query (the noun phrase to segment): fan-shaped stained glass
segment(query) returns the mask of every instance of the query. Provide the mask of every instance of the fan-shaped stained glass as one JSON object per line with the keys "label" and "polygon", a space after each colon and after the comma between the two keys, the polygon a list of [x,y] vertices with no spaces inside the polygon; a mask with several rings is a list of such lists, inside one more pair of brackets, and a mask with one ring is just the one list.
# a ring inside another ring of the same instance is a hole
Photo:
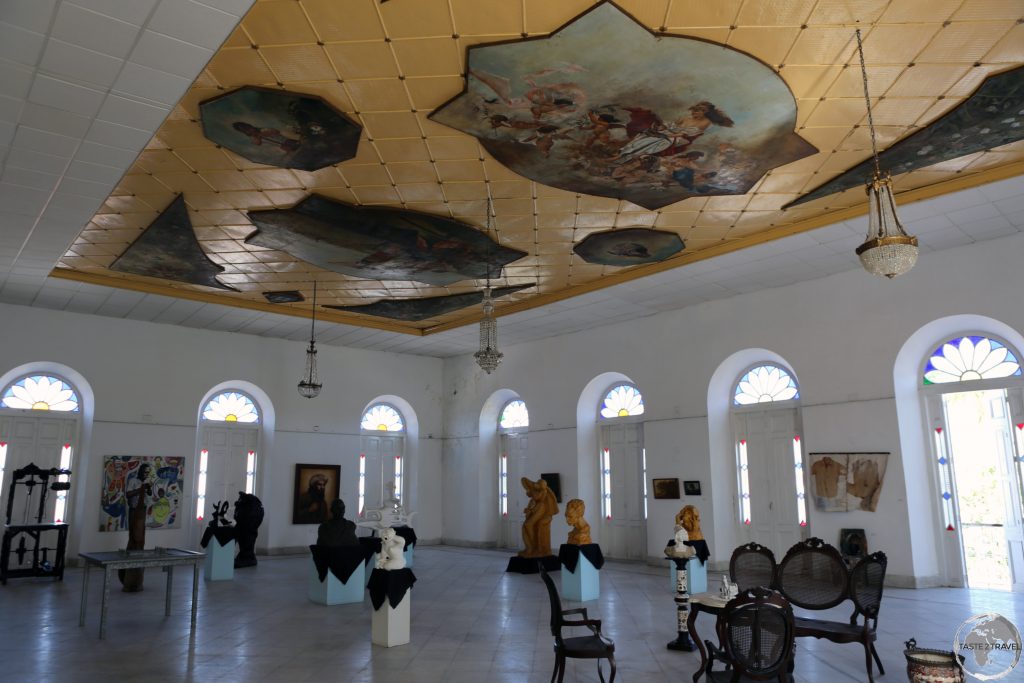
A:
{"label": "fan-shaped stained glass", "polygon": [[528,411],[524,402],[520,400],[514,400],[507,404],[502,412],[499,422],[499,426],[504,429],[521,428],[529,427],[529,420]]}
{"label": "fan-shaped stained glass", "polygon": [[636,387],[629,385],[619,385],[610,390],[604,400],[600,413],[605,418],[636,416],[644,413],[644,407],[642,395]]}
{"label": "fan-shaped stained glass", "polygon": [[0,403],[3,407],[19,409],[48,410],[75,412],[79,411],[79,399],[72,387],[62,380],[56,377],[45,375],[34,375],[20,379],[7,387],[0,399]]}
{"label": "fan-shaped stained glass", "polygon": [[791,400],[799,398],[798,386],[788,372],[780,367],[775,365],[766,364],[751,369],[741,378],[736,387],[734,395],[734,405],[750,405],[760,403]]}
{"label": "fan-shaped stained glass", "polygon": [[239,392],[225,392],[211,399],[203,409],[203,420],[248,423],[255,423],[260,421],[258,410],[251,398]]}
{"label": "fan-shaped stained glass", "polygon": [[932,353],[925,368],[923,379],[925,385],[1016,376],[1021,376],[1022,372],[1018,359],[1005,345],[993,339],[980,336],[965,336],[952,339],[943,344]]}
{"label": "fan-shaped stained glass", "polygon": [[400,414],[392,407],[385,404],[376,404],[369,409],[363,416],[361,424],[362,429],[372,431],[381,431],[396,432],[403,431],[404,427],[404,423]]}

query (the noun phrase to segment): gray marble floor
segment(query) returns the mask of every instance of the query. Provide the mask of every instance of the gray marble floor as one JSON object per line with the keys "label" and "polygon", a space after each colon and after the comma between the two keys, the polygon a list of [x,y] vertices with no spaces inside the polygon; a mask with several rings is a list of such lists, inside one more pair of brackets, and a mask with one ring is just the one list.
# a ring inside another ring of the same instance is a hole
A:
{"label": "gray marble floor", "polygon": [[[258,568],[237,571],[234,581],[201,584],[196,639],[189,639],[190,572],[176,572],[172,615],[164,617],[164,576],[158,571],[147,571],[145,592],[135,594],[111,593],[107,641],[97,639],[101,576],[93,571],[86,627],[77,626],[82,571],[69,569],[63,583],[30,579],[12,580],[0,590],[0,681],[49,683],[131,681],[262,682],[335,681],[346,682],[443,683],[548,681],[553,667],[547,598],[539,577],[503,573],[508,553],[439,546],[417,547],[410,644],[389,649],[370,645],[370,603],[325,607],[306,600],[306,557],[261,558]],[[699,655],[666,650],[665,644],[674,637],[675,614],[666,569],[610,561],[601,574],[602,598],[586,605],[616,643],[620,682],[689,683]],[[887,672],[880,683],[906,681],[903,642],[913,635],[921,646],[949,649],[957,625],[969,615],[996,610],[1024,627],[1024,596],[997,592],[948,589],[908,590],[887,590],[880,619],[879,650]],[[802,683],[841,683],[866,680],[861,647],[800,639],[795,672]],[[598,681],[594,662],[570,663],[566,681]],[[706,637],[714,627],[711,618],[702,615],[698,627]],[[836,609],[835,618],[846,619],[849,607]]]}

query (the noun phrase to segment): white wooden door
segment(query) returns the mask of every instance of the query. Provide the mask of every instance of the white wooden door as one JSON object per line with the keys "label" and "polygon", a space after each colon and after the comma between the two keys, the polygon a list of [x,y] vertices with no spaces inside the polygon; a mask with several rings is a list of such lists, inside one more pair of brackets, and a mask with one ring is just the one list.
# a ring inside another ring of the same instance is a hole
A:
{"label": "white wooden door", "polygon": [[257,450],[258,428],[228,423],[204,424],[201,440],[202,448],[208,450],[206,488],[207,516],[218,501],[226,501],[232,504],[237,500],[239,492],[246,491],[246,477],[248,452]]}
{"label": "white wooden door", "polygon": [[[395,459],[404,457],[404,437],[400,436],[372,435],[363,435],[362,440],[362,452],[365,456],[364,504],[367,509],[381,509],[389,496],[386,487],[389,483],[395,483]],[[402,491],[396,489],[400,499]]]}
{"label": "white wooden door", "polygon": [[793,545],[803,538],[803,529],[800,525],[794,463],[794,439],[798,434],[796,409],[777,409],[736,414],[739,438],[746,439],[751,516],[751,524],[746,528],[749,539],[768,547],[780,558]]}
{"label": "white wooden door", "polygon": [[[507,515],[499,515],[500,547],[513,548],[522,548],[522,524],[525,518],[524,511],[528,503],[526,494],[521,484],[521,478],[525,476],[526,460],[528,449],[528,433],[502,433],[499,440],[499,479],[501,475],[501,459],[504,458],[506,470],[505,485],[507,497]],[[499,480],[499,503],[501,494],[501,484]]]}
{"label": "white wooden door", "polygon": [[1004,453],[999,462],[1004,469],[999,473],[1004,483],[1004,493],[1006,504],[1006,513],[1004,524],[1011,578],[1011,589],[1016,592],[1024,592],[1024,389],[1018,387],[1006,390],[1003,399],[1005,403],[1005,417],[1003,435]]}
{"label": "white wooden door", "polygon": [[[60,417],[26,414],[20,411],[5,411],[0,418],[0,441],[7,444],[2,484],[0,488],[0,500],[5,511],[13,472],[31,463],[46,469],[60,466],[61,453],[65,444],[74,445],[78,424],[78,417]],[[30,491],[28,487],[18,486],[12,511],[11,524],[35,523],[41,490]],[[52,522],[57,496],[51,490],[47,496],[42,522]],[[63,522],[68,520],[72,507],[69,494]],[[84,472],[76,472],[72,461],[72,482],[78,481],[76,476],[84,476]]]}
{"label": "white wooden door", "polygon": [[610,491],[602,491],[610,494],[610,508],[602,518],[600,543],[605,556],[621,559],[643,559],[646,554],[646,520],[643,513],[642,492],[643,488],[642,469],[643,427],[641,423],[620,423],[601,425],[602,448],[609,450],[610,478]]}

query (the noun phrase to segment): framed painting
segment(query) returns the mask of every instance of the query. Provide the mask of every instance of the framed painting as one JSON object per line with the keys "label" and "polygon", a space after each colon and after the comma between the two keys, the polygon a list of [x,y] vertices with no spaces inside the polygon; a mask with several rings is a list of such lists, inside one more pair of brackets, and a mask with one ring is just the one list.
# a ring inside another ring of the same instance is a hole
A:
{"label": "framed painting", "polygon": [[127,491],[148,483],[151,493],[146,502],[146,528],[153,529],[180,528],[181,524],[181,505],[185,467],[185,457],[119,455],[121,456],[104,456],[99,531],[128,531],[128,514]]}
{"label": "framed painting", "polygon": [[339,497],[340,483],[340,466],[325,464],[295,464],[294,498],[292,524],[319,524],[328,521],[330,504]]}
{"label": "framed painting", "polygon": [[653,495],[655,499],[680,499],[680,494],[679,482],[678,478],[655,478],[652,482]]}
{"label": "framed painting", "polygon": [[684,493],[688,496],[698,496],[702,495],[701,482],[698,480],[693,480],[689,481],[684,481]]}

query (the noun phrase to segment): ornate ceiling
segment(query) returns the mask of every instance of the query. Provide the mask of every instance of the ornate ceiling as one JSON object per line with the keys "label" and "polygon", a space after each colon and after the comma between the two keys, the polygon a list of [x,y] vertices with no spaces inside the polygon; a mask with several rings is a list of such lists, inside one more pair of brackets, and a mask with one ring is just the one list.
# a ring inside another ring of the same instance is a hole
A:
{"label": "ornate ceiling", "polygon": [[[502,315],[863,214],[864,190],[839,177],[871,156],[853,30],[861,27],[875,122],[882,148],[889,148],[900,204],[1024,172],[1023,78],[1017,74],[984,81],[1024,64],[1024,21],[1020,0],[791,0],[623,0],[615,5],[582,0],[344,0],[257,0],[59,263],[55,276],[269,311],[308,315],[313,281],[318,283],[319,318],[422,335],[478,321],[478,295],[490,271]],[[799,200],[830,180],[840,192]],[[292,245],[280,232],[299,223],[304,226]],[[200,279],[180,275],[188,258]],[[486,220],[487,196],[493,197],[494,218]],[[172,244],[184,244],[178,254],[160,253]]]}

